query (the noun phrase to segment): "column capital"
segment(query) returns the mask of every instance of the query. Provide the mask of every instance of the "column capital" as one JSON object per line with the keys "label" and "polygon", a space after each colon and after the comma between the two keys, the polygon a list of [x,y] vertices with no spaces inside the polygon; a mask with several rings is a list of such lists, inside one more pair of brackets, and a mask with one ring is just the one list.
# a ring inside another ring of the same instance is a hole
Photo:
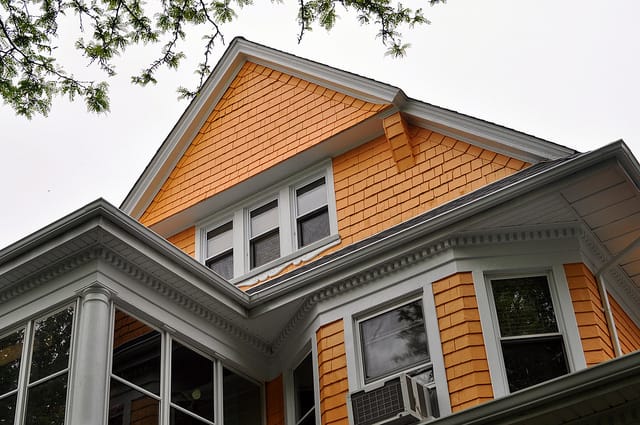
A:
{"label": "column capital", "polygon": [[84,302],[96,300],[107,302],[115,296],[116,292],[97,281],[96,281],[76,291],[77,294],[82,298]]}

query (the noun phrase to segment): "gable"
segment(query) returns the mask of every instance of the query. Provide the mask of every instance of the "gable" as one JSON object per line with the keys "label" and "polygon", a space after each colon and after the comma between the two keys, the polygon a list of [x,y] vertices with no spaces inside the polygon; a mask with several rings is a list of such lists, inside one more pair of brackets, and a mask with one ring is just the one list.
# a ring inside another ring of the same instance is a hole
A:
{"label": "gable", "polygon": [[150,226],[205,199],[215,195],[371,117],[390,105],[369,103],[287,74],[247,61],[242,67],[153,200],[140,219],[143,224]]}

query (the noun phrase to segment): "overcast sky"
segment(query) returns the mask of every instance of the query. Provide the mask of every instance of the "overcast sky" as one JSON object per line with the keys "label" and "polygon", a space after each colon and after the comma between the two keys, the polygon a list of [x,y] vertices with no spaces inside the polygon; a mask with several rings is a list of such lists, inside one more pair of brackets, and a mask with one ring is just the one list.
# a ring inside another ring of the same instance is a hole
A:
{"label": "overcast sky", "polygon": [[[295,4],[275,5],[265,0],[254,0],[261,5],[244,8],[236,22],[223,28],[228,43],[236,34],[256,42],[400,87],[408,96],[519,130],[582,151],[592,150],[622,138],[640,157],[640,24],[640,2],[636,0],[524,1],[502,0],[450,0],[444,5],[424,8],[431,25],[405,31],[405,39],[413,45],[404,59],[384,57],[384,48],[375,37],[375,29],[361,27],[344,14],[331,33],[319,29],[307,34],[299,46],[296,41]],[[192,34],[184,48],[189,59],[179,71],[160,72],[158,85],[145,88],[132,87],[128,82],[132,72],[142,67],[149,49],[139,49],[121,59],[118,76],[110,80],[111,113],[102,116],[87,113],[82,102],[56,101],[48,117],[29,120],[17,117],[5,104],[0,106],[0,249],[102,196],[118,207],[188,104],[178,100],[175,90],[179,85],[192,86],[197,82],[189,67],[199,60],[200,37]],[[73,35],[60,37],[60,53],[82,71],[84,62],[72,54]],[[227,47],[219,45],[215,53],[216,60]]]}

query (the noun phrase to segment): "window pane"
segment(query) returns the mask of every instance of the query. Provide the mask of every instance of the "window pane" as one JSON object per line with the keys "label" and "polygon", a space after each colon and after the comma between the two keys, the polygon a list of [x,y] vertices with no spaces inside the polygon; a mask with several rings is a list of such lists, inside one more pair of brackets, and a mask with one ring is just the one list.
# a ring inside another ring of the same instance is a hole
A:
{"label": "window pane", "polygon": [[232,248],[233,242],[232,221],[207,233],[207,257],[211,257],[219,254]]}
{"label": "window pane", "polygon": [[24,340],[24,331],[23,329],[6,336],[0,340],[0,396],[8,392],[17,388],[23,342]]}
{"label": "window pane", "polygon": [[404,369],[429,360],[429,356],[421,302],[416,301],[367,320],[360,323],[365,371],[365,378],[369,380],[389,374],[395,371]]}
{"label": "window pane", "polygon": [[34,325],[34,339],[31,365],[30,382],[36,381],[68,367],[72,328],[73,308],[69,308],[45,319],[37,320]]}
{"label": "window pane", "polygon": [[27,395],[27,406],[25,418],[26,425],[64,425],[65,410],[67,387],[67,375],[66,373],[49,380],[48,380],[29,389]]}
{"label": "window pane", "polygon": [[0,424],[5,425],[13,424],[14,422],[16,401],[18,396],[14,394],[14,395],[0,400]]}
{"label": "window pane", "polygon": [[519,390],[530,386],[565,374],[569,372],[563,346],[563,339],[559,336],[550,338],[533,338],[514,341],[502,341],[502,347],[509,387],[511,392]]}
{"label": "window pane", "polygon": [[261,402],[260,387],[252,382],[240,376],[225,368],[223,372],[223,390],[224,398],[223,402],[224,422],[225,425],[262,425],[261,411],[262,407]]}
{"label": "window pane", "polygon": [[251,269],[267,263],[280,257],[280,248],[279,233],[276,229],[276,231],[268,233],[251,241]]}
{"label": "window pane", "polygon": [[297,422],[314,408],[315,404],[314,389],[313,370],[311,354],[309,354],[294,371],[293,375],[294,381],[295,411],[295,416]]}
{"label": "window pane", "polygon": [[277,206],[278,206],[277,199],[263,206],[250,212],[251,228],[250,236],[253,237],[260,235],[265,232],[278,227],[278,220],[279,222]]}
{"label": "window pane", "polygon": [[114,332],[114,342],[112,372],[113,374],[155,394],[159,394],[160,388],[160,372],[161,334],[138,320],[121,311],[117,310],[115,315]]}
{"label": "window pane", "polygon": [[325,207],[313,214],[303,217],[298,220],[298,239],[299,247],[302,247],[328,236],[330,233],[329,218],[328,209]]}
{"label": "window pane", "polygon": [[174,408],[172,408],[170,412],[170,425],[202,425],[207,423],[200,420],[182,412]]}
{"label": "window pane", "polygon": [[554,333],[558,330],[551,297],[546,276],[536,276],[533,277],[492,280],[492,287],[501,335],[502,337],[528,335],[548,333]]}
{"label": "window pane", "polygon": [[214,420],[213,375],[213,361],[200,355],[174,341],[173,346],[171,366],[171,401],[177,405],[198,415],[212,421]]}
{"label": "window pane", "polygon": [[301,216],[306,214],[327,204],[327,197],[324,177],[297,190],[296,192],[297,212],[297,216]]}
{"label": "window pane", "polygon": [[159,401],[144,394],[116,380],[112,379],[110,388],[109,411],[109,425],[158,425],[159,421]]}
{"label": "window pane", "polygon": [[223,277],[227,279],[233,278],[233,251],[229,251],[228,253],[225,253],[209,260],[207,260],[206,265],[214,271]]}

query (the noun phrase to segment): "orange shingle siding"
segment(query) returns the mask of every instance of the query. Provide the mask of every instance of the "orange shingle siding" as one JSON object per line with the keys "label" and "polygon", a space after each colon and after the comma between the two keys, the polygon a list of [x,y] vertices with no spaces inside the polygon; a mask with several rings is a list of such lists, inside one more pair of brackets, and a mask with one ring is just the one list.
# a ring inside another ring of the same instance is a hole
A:
{"label": "orange shingle siding", "polygon": [[283,383],[282,374],[275,379],[266,383],[265,399],[266,403],[266,414],[267,418],[266,425],[284,425],[285,421],[284,417],[285,413],[284,406]]}
{"label": "orange shingle siding", "polygon": [[269,168],[374,115],[389,105],[368,103],[247,61],[221,99],[140,220],[143,224],[150,226]]}
{"label": "orange shingle siding", "polygon": [[183,231],[168,238],[168,241],[189,255],[195,258],[195,227],[191,227]]}
{"label": "orange shingle siding", "polygon": [[587,266],[581,263],[564,264],[565,275],[567,279],[581,339],[587,366],[592,366],[613,358],[614,352],[601,298],[595,278]]}
{"label": "orange shingle siding", "polygon": [[409,126],[415,165],[399,173],[385,136],[380,137],[335,158],[333,162],[339,232],[343,243],[337,248],[356,242],[458,197],[518,171],[529,164],[423,129]]}
{"label": "orange shingle siding", "polygon": [[617,302],[609,295],[610,304],[616,325],[616,329],[620,343],[622,353],[627,354],[640,349],[640,330],[638,327]]}
{"label": "orange shingle siding", "polygon": [[434,296],[450,397],[452,411],[456,412],[482,403],[493,399],[493,394],[486,352],[483,338],[473,280],[471,273],[466,272],[453,275],[433,283]]}
{"label": "orange shingle siding", "polygon": [[128,342],[153,331],[153,329],[138,320],[119,310],[116,310],[114,324],[114,344],[113,342],[114,349]]}
{"label": "orange shingle siding", "polygon": [[344,326],[342,320],[338,320],[320,328],[316,333],[318,348],[318,362],[320,397],[320,412],[322,425],[348,425],[347,399],[348,389],[348,383],[344,336]]}

